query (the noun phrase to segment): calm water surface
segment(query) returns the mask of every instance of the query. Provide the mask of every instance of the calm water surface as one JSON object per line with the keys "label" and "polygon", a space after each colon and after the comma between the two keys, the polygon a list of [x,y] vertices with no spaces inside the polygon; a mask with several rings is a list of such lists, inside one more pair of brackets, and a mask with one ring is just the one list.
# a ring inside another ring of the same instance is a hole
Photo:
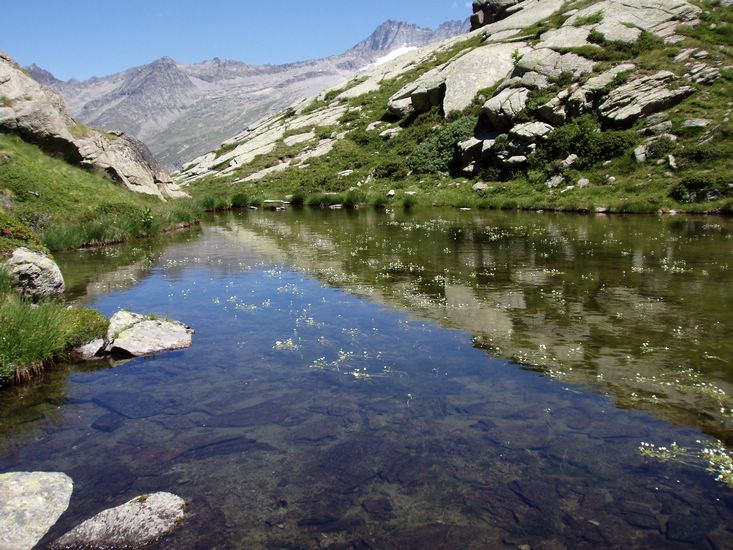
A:
{"label": "calm water surface", "polygon": [[[188,501],[189,520],[157,548],[518,548],[733,548],[733,489],[717,482],[694,455],[716,438],[733,447],[733,285],[733,222],[719,218],[595,217],[436,211],[413,214],[301,211],[274,213],[246,212],[213,218],[197,230],[131,246],[67,254],[59,258],[72,298],[110,315],[120,308],[167,315],[196,328],[193,349],[112,365],[106,362],[61,367],[34,385],[0,393],[0,470],[66,471],[76,482],[70,507],[40,547],[88,517],[147,491],[167,490]],[[686,458],[665,462],[645,458],[638,452],[641,441],[689,448]]]}

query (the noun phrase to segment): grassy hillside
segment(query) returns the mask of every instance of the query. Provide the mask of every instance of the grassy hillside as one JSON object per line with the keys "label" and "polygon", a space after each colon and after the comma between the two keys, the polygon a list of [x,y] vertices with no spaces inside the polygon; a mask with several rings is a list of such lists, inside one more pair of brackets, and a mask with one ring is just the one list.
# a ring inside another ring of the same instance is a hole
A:
{"label": "grassy hillside", "polygon": [[[639,133],[644,119],[627,131],[605,127],[594,112],[557,127],[546,142],[542,143],[528,165],[514,170],[489,166],[470,176],[461,172],[457,144],[483,124],[481,106],[494,90],[483,90],[467,110],[447,120],[437,107],[428,113],[396,119],[386,109],[389,97],[418,76],[448,60],[464,49],[481,45],[480,37],[473,37],[394,80],[384,82],[380,90],[349,100],[337,100],[335,92],[311,103],[310,112],[340,103],[349,109],[336,126],[303,128],[303,132],[313,129],[317,139],[346,131],[346,137],[338,141],[330,154],[247,183],[243,178],[295,156],[312,143],[287,146],[282,142],[270,153],[260,156],[223,177],[214,174],[194,183],[187,189],[211,210],[294,196],[294,202],[314,205],[371,203],[380,207],[390,203],[411,207],[417,204],[510,209],[551,209],[580,211],[651,212],[662,210],[732,213],[733,209],[733,124],[730,119],[733,102],[733,7],[724,7],[718,2],[702,2],[701,25],[677,28],[685,40],[671,45],[645,32],[634,46],[606,42],[591,32],[590,40],[600,46],[566,49],[598,62],[594,72],[580,80],[579,84],[626,60],[635,64],[639,75],[668,69],[680,77],[679,84],[693,85],[698,91],[667,112],[677,142],[662,140],[651,148],[646,163],[637,162],[632,151],[646,139]],[[689,47],[707,51],[706,61],[720,68],[721,77],[712,84],[691,83],[684,78],[688,68],[674,58]],[[532,92],[523,120],[536,120],[538,108],[571,83],[564,74],[548,89]],[[531,44],[536,44],[543,32],[560,26],[566,19],[558,14],[520,33]],[[385,128],[400,129],[390,140],[367,128],[376,121],[383,121]],[[684,122],[695,117],[713,121],[708,127],[685,127]],[[547,179],[562,173],[566,183],[548,190]],[[573,152],[580,160],[568,169],[560,162]],[[479,194],[471,189],[476,182],[486,182],[489,188]],[[621,74],[614,85],[621,85],[629,75]],[[581,188],[576,183],[585,177],[590,184]],[[396,190],[394,199],[385,198],[389,189]],[[283,122],[294,113],[286,111],[280,115]],[[219,157],[234,146],[229,145],[218,152]]]}
{"label": "grassy hillside", "polygon": [[180,200],[163,203],[158,199],[130,192],[101,175],[88,172],[45,154],[38,148],[14,136],[0,134],[0,222],[2,233],[0,237],[0,254],[10,251],[21,241],[34,247],[44,246],[52,250],[126,241],[132,238],[152,235],[180,223],[195,222],[198,210],[193,201]]}

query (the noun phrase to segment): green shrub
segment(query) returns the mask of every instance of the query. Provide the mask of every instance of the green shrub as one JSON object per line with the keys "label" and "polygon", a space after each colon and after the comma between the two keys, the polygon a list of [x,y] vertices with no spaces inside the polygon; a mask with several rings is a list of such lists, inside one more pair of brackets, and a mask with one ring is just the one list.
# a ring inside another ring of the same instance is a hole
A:
{"label": "green shrub", "polygon": [[385,209],[389,204],[389,199],[382,195],[377,195],[372,199],[371,204],[375,209],[380,210]]}
{"label": "green shrub", "polygon": [[646,145],[646,156],[650,159],[657,159],[665,157],[675,151],[676,147],[676,142],[667,136],[663,136]]}
{"label": "green shrub", "polygon": [[232,196],[231,203],[233,208],[245,208],[249,206],[249,197],[244,193],[237,193]]}
{"label": "green shrub", "polygon": [[358,206],[366,202],[366,196],[361,191],[352,191],[348,191],[343,201],[343,207],[349,209],[353,209],[358,208]]}
{"label": "green shrub", "polygon": [[633,131],[601,130],[600,125],[592,116],[586,115],[560,127],[551,133],[548,139],[541,145],[535,158],[534,166],[543,166],[554,160],[561,160],[572,154],[578,155],[579,159],[575,166],[581,168],[622,155],[638,142],[638,137]]}
{"label": "green shrub", "polygon": [[373,173],[375,178],[392,179],[396,180],[405,178],[407,175],[407,169],[404,163],[398,160],[388,160],[377,165]]}
{"label": "green shrub", "polygon": [[669,196],[680,203],[689,203],[702,202],[714,200],[731,195],[731,190],[728,186],[730,179],[725,173],[701,173],[690,175],[685,177],[678,183],[672,186],[669,191]]}
{"label": "green shrub", "polygon": [[402,205],[404,210],[409,211],[413,209],[418,203],[418,201],[416,197],[412,195],[407,195],[403,198],[402,203]]}
{"label": "green shrub", "polygon": [[337,204],[344,204],[344,196],[340,194],[328,193],[317,193],[308,197],[306,204],[310,207],[318,207],[322,208]]}
{"label": "green shrub", "polygon": [[306,193],[301,189],[294,191],[290,200],[291,205],[297,207],[302,207],[305,203],[306,197]]}
{"label": "green shrub", "polygon": [[419,145],[413,154],[407,158],[407,167],[417,173],[430,173],[447,172],[456,167],[457,147],[458,143],[467,139],[473,135],[477,120],[473,117],[461,117],[434,133]]}

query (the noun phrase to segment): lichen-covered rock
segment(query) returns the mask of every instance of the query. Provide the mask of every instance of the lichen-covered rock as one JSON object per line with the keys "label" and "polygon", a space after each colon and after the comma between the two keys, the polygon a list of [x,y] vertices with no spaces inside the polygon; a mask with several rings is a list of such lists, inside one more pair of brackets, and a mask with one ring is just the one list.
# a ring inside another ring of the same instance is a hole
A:
{"label": "lichen-covered rock", "polygon": [[483,107],[483,111],[487,116],[492,125],[499,130],[508,130],[512,125],[516,117],[526,108],[529,97],[529,90],[525,88],[507,88],[486,102]]}
{"label": "lichen-covered rock", "polygon": [[0,474],[0,550],[30,550],[38,543],[68,507],[73,488],[73,481],[63,473],[31,472],[12,472]]}
{"label": "lichen-covered rock", "polygon": [[636,67],[632,64],[620,64],[597,76],[589,79],[580,87],[576,90],[567,98],[566,109],[570,116],[576,117],[592,110],[595,101],[599,99],[605,89],[609,87],[614,81],[618,75],[634,70]]}
{"label": "lichen-covered rock", "polygon": [[156,541],[171,533],[185,519],[185,501],[172,493],[160,492],[135,498],[117,507],[106,510],[87,520],[60,538],[53,544],[52,548],[103,548],[108,549],[139,548]]}
{"label": "lichen-covered rock", "polygon": [[533,143],[539,140],[545,140],[554,129],[551,125],[541,122],[528,122],[514,126],[509,133],[510,138],[517,139],[523,142],[529,143]]}
{"label": "lichen-covered rock", "polygon": [[8,56],[0,52],[0,95],[3,99],[3,106],[0,110],[0,132],[17,134],[26,141],[36,144],[48,153],[61,156],[68,162],[102,172],[131,190],[164,198],[186,196],[161,167],[145,145],[131,137],[116,132],[106,133],[79,124],[68,114],[61,96],[32,79]]}
{"label": "lichen-covered rock", "polygon": [[6,261],[11,277],[21,294],[34,300],[58,297],[62,297],[65,287],[64,279],[58,266],[53,260],[43,253],[34,251],[24,247],[20,247],[14,250],[10,258]]}
{"label": "lichen-covered rock", "polygon": [[459,113],[471,105],[479,90],[491,87],[508,77],[514,68],[514,52],[530,51],[521,42],[510,44],[492,44],[480,47],[458,56],[449,62],[426,73],[394,94],[388,103],[390,111],[399,116],[414,112],[425,112],[436,106],[441,106],[446,116]]}
{"label": "lichen-covered rock", "polygon": [[595,62],[573,53],[567,53],[563,54],[549,48],[539,48],[523,54],[517,63],[515,73],[520,76],[528,72],[535,72],[546,76],[549,78],[557,78],[565,74],[571,74],[574,79],[592,72],[595,66]]}
{"label": "lichen-covered rock", "polygon": [[176,321],[159,319],[126,311],[119,311],[111,318],[108,330],[106,351],[114,355],[120,355],[130,357],[136,357],[154,354],[166,351],[188,348],[192,345],[193,330],[185,324]]}
{"label": "lichen-covered rock", "polygon": [[672,33],[678,24],[695,22],[700,9],[686,0],[606,0],[593,3],[585,8],[579,10],[563,24],[567,26],[572,26],[594,14],[601,13],[603,18],[599,31],[609,40],[619,39],[623,41],[631,37],[631,33],[625,33],[619,27],[629,25],[633,28],[644,30],[666,38]]}
{"label": "lichen-covered rock", "polygon": [[676,80],[674,73],[667,71],[660,71],[652,75],[639,77],[613,90],[599,106],[600,115],[605,122],[616,127],[628,127],[641,117],[665,110],[677,104],[695,92],[695,88],[687,86],[672,88],[667,86]]}

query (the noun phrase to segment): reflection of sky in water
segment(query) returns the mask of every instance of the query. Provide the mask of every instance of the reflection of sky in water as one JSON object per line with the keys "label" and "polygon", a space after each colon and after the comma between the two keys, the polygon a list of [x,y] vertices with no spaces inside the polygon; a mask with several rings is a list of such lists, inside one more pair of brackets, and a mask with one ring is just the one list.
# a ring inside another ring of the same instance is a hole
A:
{"label": "reflection of sky in water", "polygon": [[[281,245],[271,263],[229,235],[206,229],[201,239],[189,244],[173,244],[131,289],[98,297],[92,304],[108,315],[120,307],[171,316],[196,328],[193,349],[138,360],[110,369],[72,372],[42,419],[8,429],[18,437],[14,450],[0,454],[0,470],[64,470],[76,480],[71,507],[51,537],[95,512],[147,491],[168,490],[187,498],[191,517],[162,548],[259,547],[326,547],[347,544],[381,548],[478,548],[543,544],[560,547],[659,547],[677,544],[698,547],[706,540],[721,548],[732,545],[733,494],[696,466],[645,461],[637,451],[641,440],[695,447],[701,432],[664,423],[645,413],[619,410],[608,398],[495,358],[474,346],[471,327],[497,324],[518,330],[518,309],[528,314],[545,303],[525,288],[551,284],[553,275],[528,264],[512,273],[524,288],[475,287],[470,278],[444,284],[443,324],[469,330],[450,330],[392,308],[408,309],[406,300],[375,284],[371,301],[349,294],[285,267],[298,251],[297,266],[317,271],[308,262],[319,254],[343,263],[349,258],[331,239],[323,248]],[[299,234],[315,235],[296,224],[280,237],[297,245]],[[262,252],[275,240],[259,235]]]}

